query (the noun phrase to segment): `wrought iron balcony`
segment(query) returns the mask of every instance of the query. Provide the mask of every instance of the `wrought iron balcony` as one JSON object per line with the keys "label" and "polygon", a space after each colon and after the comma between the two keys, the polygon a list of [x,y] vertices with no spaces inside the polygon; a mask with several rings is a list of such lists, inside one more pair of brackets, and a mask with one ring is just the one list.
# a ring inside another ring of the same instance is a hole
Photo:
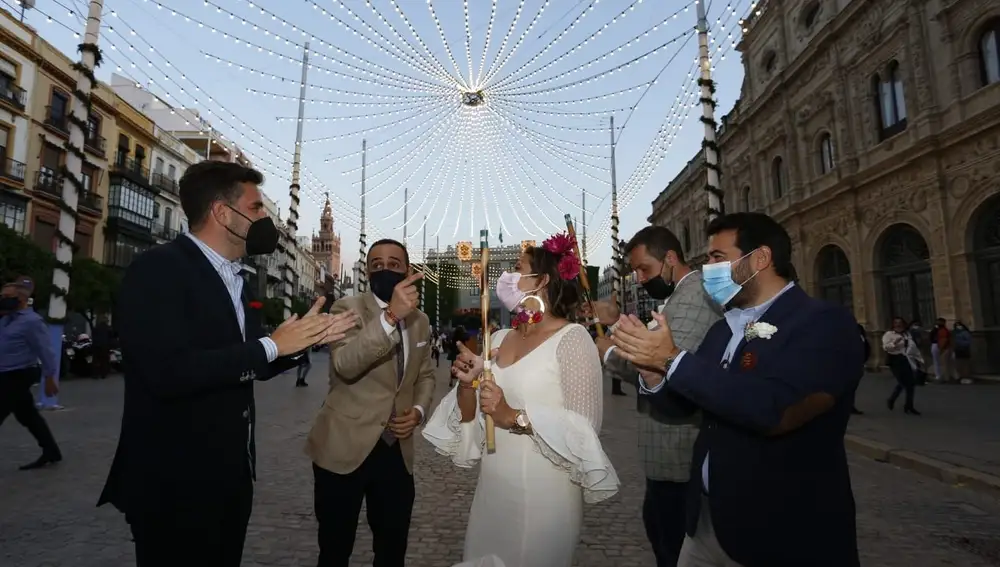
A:
{"label": "wrought iron balcony", "polygon": [[61,175],[52,171],[41,170],[36,173],[34,188],[35,190],[59,197],[62,195],[63,180]]}
{"label": "wrought iron balcony", "polygon": [[68,125],[69,125],[67,116],[64,112],[61,114],[54,111],[52,106],[47,106],[45,114],[44,124],[64,134],[68,135],[69,131]]}
{"label": "wrought iron balcony", "polygon": [[153,230],[154,236],[161,239],[168,241],[174,240],[178,235],[178,230],[163,226],[156,226]]}
{"label": "wrought iron balcony", "polygon": [[26,169],[26,164],[9,158],[4,158],[2,165],[2,170],[0,173],[4,178],[23,183],[25,181]]}
{"label": "wrought iron balcony", "polygon": [[152,187],[175,194],[178,194],[178,186],[177,181],[159,172],[154,172],[152,175]]}
{"label": "wrought iron balcony", "polygon": [[85,133],[84,145],[86,149],[100,156],[106,156],[106,139],[99,135]]}
{"label": "wrought iron balcony", "polygon": [[26,90],[18,86],[9,83],[6,85],[0,86],[0,97],[3,101],[16,107],[24,111],[26,104]]}
{"label": "wrought iron balcony", "polygon": [[78,209],[89,210],[95,212],[99,215],[103,213],[103,197],[91,191],[81,194],[78,203]]}
{"label": "wrought iron balcony", "polygon": [[149,174],[149,169],[143,166],[141,161],[126,157],[125,155],[119,154],[111,166],[112,173],[121,173],[128,174],[134,177],[143,179],[141,180],[148,184]]}

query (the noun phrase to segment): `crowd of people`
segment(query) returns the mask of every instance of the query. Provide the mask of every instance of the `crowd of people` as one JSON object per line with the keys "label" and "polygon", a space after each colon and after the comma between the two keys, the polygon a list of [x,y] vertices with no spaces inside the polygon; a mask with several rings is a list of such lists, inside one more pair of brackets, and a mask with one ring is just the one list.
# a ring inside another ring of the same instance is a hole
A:
{"label": "crowd of people", "polygon": [[[378,567],[404,566],[415,492],[413,476],[415,431],[458,467],[480,467],[465,534],[463,566],[570,567],[579,542],[585,506],[615,496],[621,482],[600,441],[605,383],[635,385],[638,452],[646,480],[642,519],[658,567],[849,567],[859,565],[853,495],[843,439],[870,350],[864,330],[845,307],[812,298],[796,284],[789,233],[771,217],[756,213],[725,214],[708,224],[708,261],[698,270],[691,266],[676,235],[655,225],[638,231],[623,249],[639,282],[659,304],[648,323],[619,309],[615,298],[587,306],[579,282],[582,266],[573,239],[562,233],[524,251],[514,267],[497,279],[497,297],[512,314],[512,327],[494,331],[487,361],[477,346],[477,334],[461,327],[437,333],[419,308],[418,280],[405,245],[389,238],[373,243],[364,258],[371,290],[324,306],[324,299],[267,332],[240,273],[240,257],[273,253],[280,234],[263,208],[260,173],[237,164],[207,161],[188,168],[178,188],[192,231],[137,257],[124,276],[114,320],[124,359],[124,409],[119,443],[98,505],[110,504],[125,514],[140,567],[190,564],[235,567],[241,564],[256,476],[254,383],[296,368],[296,385],[305,386],[311,351],[328,348],[330,386],[306,440],[305,453],[312,463],[319,567],[348,567],[364,501]],[[0,310],[0,422],[10,411],[38,437],[44,455],[28,469],[59,462],[62,454],[31,399],[30,384],[39,380],[54,394],[54,354],[46,344],[42,319],[26,306],[34,284],[23,277],[3,288]],[[915,416],[914,388],[926,370],[920,341],[928,340],[937,380],[968,377],[970,334],[961,322],[948,329],[942,319],[929,334],[897,317],[881,343],[898,384],[888,401],[890,409],[905,392],[904,411]],[[447,395],[434,407],[435,378],[443,354],[452,376]]]}

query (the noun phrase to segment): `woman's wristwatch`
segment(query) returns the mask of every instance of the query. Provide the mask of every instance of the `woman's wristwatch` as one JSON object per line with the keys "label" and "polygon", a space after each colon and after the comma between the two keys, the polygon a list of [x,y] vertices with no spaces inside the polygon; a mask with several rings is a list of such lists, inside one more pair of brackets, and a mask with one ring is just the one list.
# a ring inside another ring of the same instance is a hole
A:
{"label": "woman's wristwatch", "polygon": [[524,435],[532,433],[531,425],[524,410],[515,410],[515,416],[512,424],[509,428],[509,431],[514,434]]}

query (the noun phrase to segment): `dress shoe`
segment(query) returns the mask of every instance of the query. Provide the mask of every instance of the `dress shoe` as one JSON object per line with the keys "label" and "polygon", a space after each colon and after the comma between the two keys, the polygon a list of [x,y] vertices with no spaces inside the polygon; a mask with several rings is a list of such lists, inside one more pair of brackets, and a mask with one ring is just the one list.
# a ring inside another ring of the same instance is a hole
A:
{"label": "dress shoe", "polygon": [[908,408],[904,408],[904,413],[906,414],[918,416],[923,415],[913,407],[906,407]]}
{"label": "dress shoe", "polygon": [[852,412],[850,412],[854,415],[864,415],[864,412],[856,408],[852,408]]}
{"label": "dress shoe", "polygon": [[62,455],[54,455],[44,454],[40,457],[31,463],[21,466],[18,470],[33,470],[42,468],[59,463],[62,459]]}
{"label": "dress shoe", "polygon": [[892,411],[894,410],[894,406],[895,400],[889,399],[887,401],[887,406],[890,411]]}

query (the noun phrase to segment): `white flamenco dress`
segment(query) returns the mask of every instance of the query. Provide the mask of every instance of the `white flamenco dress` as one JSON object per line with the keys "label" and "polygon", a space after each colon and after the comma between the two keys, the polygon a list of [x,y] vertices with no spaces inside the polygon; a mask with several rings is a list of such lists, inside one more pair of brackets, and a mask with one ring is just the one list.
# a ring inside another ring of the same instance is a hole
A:
{"label": "white flamenco dress", "polygon": [[[505,369],[493,366],[493,376],[511,407],[524,410],[533,430],[533,435],[517,435],[496,427],[496,453],[485,453],[485,425],[480,412],[471,422],[461,423],[455,389],[445,396],[423,430],[423,436],[434,445],[439,453],[449,456],[457,466],[469,468],[483,461],[467,528],[462,565],[502,565],[506,567],[570,567],[580,538],[583,504],[601,502],[617,493],[620,482],[598,439],[603,409],[601,364],[596,346],[584,327],[570,323],[525,356]],[[509,330],[496,333],[493,346],[498,348]]]}

